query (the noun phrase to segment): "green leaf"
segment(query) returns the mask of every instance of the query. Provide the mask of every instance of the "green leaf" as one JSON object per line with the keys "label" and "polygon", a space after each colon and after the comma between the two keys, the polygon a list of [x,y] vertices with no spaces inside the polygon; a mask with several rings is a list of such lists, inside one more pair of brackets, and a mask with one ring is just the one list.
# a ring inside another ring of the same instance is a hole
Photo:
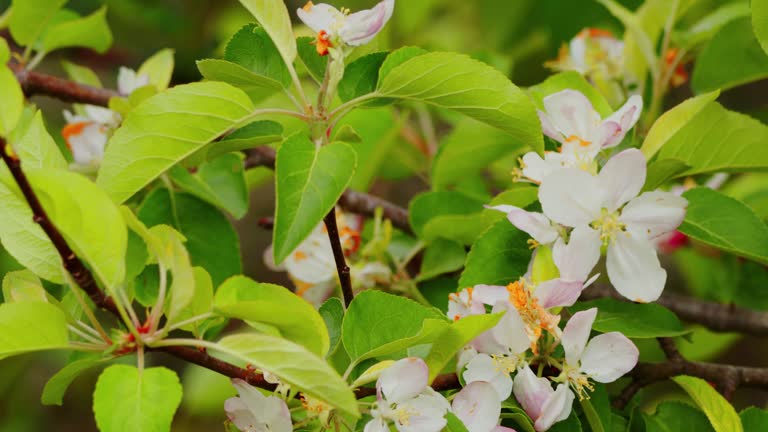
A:
{"label": "green leaf", "polygon": [[682,195],[689,201],[685,219],[678,230],[692,238],[720,249],[764,263],[768,263],[768,226],[761,220],[757,216],[752,209],[739,201],[726,196],[721,193],[705,187],[699,187],[686,192]]}
{"label": "green leaf", "polygon": [[463,245],[454,241],[441,238],[437,238],[426,247],[422,261],[417,281],[421,281],[430,279],[441,274],[452,272],[459,270],[463,267],[466,256],[466,253]]}
{"label": "green leaf", "polygon": [[582,427],[581,422],[575,410],[571,410],[570,416],[564,420],[556,423],[547,431],[551,432],[580,432],[583,430]]}
{"label": "green leaf", "polygon": [[444,430],[446,432],[469,432],[465,425],[463,423],[456,415],[449,411],[446,415],[447,424]]}
{"label": "green leaf", "polygon": [[690,169],[689,165],[679,159],[673,158],[665,159],[655,160],[648,165],[646,181],[642,191],[651,191],[655,190],[664,184],[669,179],[677,177],[682,173]]}
{"label": "green leaf", "polygon": [[706,432],[713,431],[712,427],[706,417],[702,412],[687,404],[679,402],[665,401],[658,405],[656,412],[652,415],[643,413],[646,428],[646,432],[673,432],[696,431]]}
{"label": "green leaf", "polygon": [[505,219],[496,223],[482,234],[473,245],[468,255],[464,270],[459,281],[459,288],[471,287],[477,284],[506,285],[517,280],[525,274],[531,254],[527,241],[530,237],[525,233],[517,229]]}
{"label": "green leaf", "polygon": [[8,303],[14,302],[35,301],[48,302],[47,298],[47,294],[39,278],[29,270],[13,271],[5,274],[2,281],[2,293],[4,301]]}
{"label": "green leaf", "polygon": [[425,360],[426,363],[429,368],[429,382],[431,383],[434,379],[450,362],[462,348],[479,335],[495,326],[501,318],[503,314],[487,314],[485,315],[479,315],[467,316],[453,322],[447,330],[441,333],[439,337],[435,340],[429,353]]}
{"label": "green leaf", "polygon": [[[24,95],[18,81],[13,73],[3,61],[0,65],[0,92],[3,96],[3,102],[0,106],[0,137],[8,136],[10,132],[14,129],[21,116],[24,105]],[[3,39],[0,43],[0,49],[7,50],[7,42]],[[0,150],[5,151],[5,148]]]}
{"label": "green leaf", "polygon": [[212,59],[204,59],[196,62],[198,68],[202,76],[206,79],[212,81],[221,81],[236,87],[244,91],[252,101],[260,101],[282,89],[282,85],[279,82],[265,76],[259,75],[238,64],[226,60]]}
{"label": "green leaf", "polygon": [[335,142],[319,148],[302,134],[296,134],[288,138],[278,149],[275,168],[277,204],[273,234],[273,248],[275,262],[280,263],[300,244],[332,209],[350,181],[356,166],[356,156],[354,151],[347,143]]}
{"label": "green leaf", "polygon": [[174,50],[170,49],[162,49],[144,61],[137,71],[138,76],[144,75],[148,75],[150,84],[152,84],[160,91],[167,89],[170,83],[172,77],[174,66]]}
{"label": "green leaf", "polygon": [[768,146],[764,145],[768,138],[768,126],[746,115],[727,110],[718,103],[711,103],[669,139],[658,153],[658,160],[674,158],[688,164],[691,168],[677,176],[685,176],[723,171],[742,171],[764,169],[768,168]]}
{"label": "green leaf", "polygon": [[249,197],[245,177],[245,172],[242,155],[233,153],[227,153],[200,165],[194,175],[181,166],[176,166],[171,169],[171,177],[180,188],[211,204],[227,211],[238,220],[247,213],[249,204]]}
{"label": "green leaf", "polygon": [[478,214],[483,208],[483,202],[459,192],[447,191],[440,191],[438,192],[426,192],[419,195],[412,200],[409,205],[409,222],[414,232],[420,237],[424,235],[426,225],[432,220],[440,216],[463,215],[469,215]]}
{"label": "green leaf", "polygon": [[384,79],[394,68],[407,61],[413,58],[427,53],[428,51],[422,48],[413,46],[406,46],[390,52],[379,69],[378,76],[379,85]]}
{"label": "green leaf", "polygon": [[214,158],[226,153],[243,150],[275,142],[282,141],[283,128],[281,124],[268,120],[262,120],[253,122],[229,134],[222,140],[215,143],[208,147],[207,155],[208,159]]}
{"label": "green leaf", "polygon": [[56,405],[61,406],[63,403],[63,398],[70,384],[83,372],[96,366],[105,361],[99,358],[85,358],[68,364],[47,381],[43,390],[41,397],[41,403],[44,405]]}
{"label": "green leaf", "polygon": [[271,38],[281,55],[286,65],[291,65],[296,57],[297,53],[290,16],[284,2],[269,0],[240,0],[240,2],[255,18]]}
{"label": "green leaf", "polygon": [[64,313],[57,307],[48,303],[35,301],[33,302],[20,302],[0,304],[0,359],[10,356],[36,351],[68,348],[67,323]]}
{"label": "green leaf", "polygon": [[296,41],[298,52],[298,56],[312,78],[319,83],[323,81],[329,59],[328,56],[320,56],[317,52],[315,44],[315,38],[311,37],[299,37]]}
{"label": "green leaf", "polygon": [[600,417],[598,415],[591,403],[589,398],[579,399],[579,401],[581,406],[588,424],[593,432],[605,432],[605,428]]}
{"label": "green leaf", "polygon": [[[342,326],[342,340],[345,348],[353,361],[358,362],[376,355],[382,355],[397,351],[419,343],[426,343],[414,340],[408,341],[413,343],[398,344],[402,339],[412,338],[419,339],[418,336],[437,336],[429,333],[438,330],[443,330],[447,325],[445,317],[437,310],[424,307],[413,301],[405,298],[377,291],[364,291],[356,296],[348,308]],[[439,323],[446,324],[443,328]]]}
{"label": "green leaf", "polygon": [[469,176],[480,174],[483,169],[493,162],[511,153],[521,152],[527,143],[516,142],[503,132],[479,122],[469,119],[462,119],[451,132],[442,142],[438,153],[433,164],[431,175],[432,179],[432,186],[434,190],[450,190]]}
{"label": "green leaf", "polygon": [[226,317],[268,324],[278,329],[284,337],[305,347],[310,351],[319,356],[324,356],[328,353],[330,345],[329,336],[322,317],[312,305],[284,287],[277,285],[265,283],[258,283],[244,276],[235,276],[224,282],[217,290],[214,301],[214,305],[216,312]]}
{"label": "green leaf", "polygon": [[281,338],[260,334],[239,334],[225,337],[218,344],[222,352],[254,366],[268,371],[279,377],[281,381],[290,385],[295,389],[304,393],[311,397],[324,401],[346,413],[359,417],[359,413],[355,396],[344,380],[322,359],[299,345]]}
{"label": "green leaf", "polygon": [[768,411],[755,407],[749,407],[740,412],[739,415],[745,432],[758,432],[768,430]]}
{"label": "green leaf", "polygon": [[329,337],[329,344],[328,355],[332,354],[337,348],[341,340],[341,330],[344,314],[344,307],[340,299],[336,297],[330,298],[322,304],[318,311],[325,323]]}
{"label": "green leaf", "polygon": [[671,139],[683,128],[697,116],[701,111],[712,103],[721,93],[717,90],[692,98],[688,99],[666,112],[654,122],[645,139],[640,149],[648,160],[649,160]]}
{"label": "green leaf", "polygon": [[567,89],[577,90],[587,97],[596,111],[604,118],[612,114],[614,111],[603,95],[585,79],[583,75],[575,71],[565,71],[552,76],[548,78],[540,84],[530,87],[528,91],[533,99],[538,109],[544,110],[543,100],[545,97]]}
{"label": "green leaf", "polygon": [[145,239],[157,258],[158,263],[164,267],[164,271],[169,271],[173,277],[168,293],[169,300],[165,304],[165,309],[168,319],[168,325],[180,321],[182,315],[188,315],[187,308],[192,302],[195,296],[195,282],[194,273],[187,250],[184,246],[185,238],[178,232],[169,226],[165,225],[157,225],[149,229],[152,240]]}
{"label": "green leaf", "polygon": [[127,245],[127,230],[117,207],[102,190],[86,177],[65,170],[44,168],[40,170],[28,171],[27,176],[48,216],[80,258],[87,262],[98,278],[113,296],[116,287],[123,282],[125,275],[125,257]]}
{"label": "green leaf", "polygon": [[[748,16],[734,21],[723,27],[704,48],[697,59],[691,80],[691,85],[696,93],[702,93],[718,89],[724,90],[768,77],[768,55],[763,51],[752,30]],[[738,45],[739,49],[732,49]]]}
{"label": "green leaf", "polygon": [[67,0],[12,0],[11,5],[13,12],[10,18],[9,25],[11,34],[18,44],[24,46],[30,45],[37,40],[40,35]]}
{"label": "green leaf", "polygon": [[463,245],[470,246],[484,230],[481,213],[468,215],[446,215],[434,217],[427,222],[423,229],[422,238],[426,241],[430,242],[440,238],[444,238],[458,242]]}
{"label": "green leaf", "polygon": [[140,371],[135,366],[121,365],[113,365],[106,369],[98,378],[93,397],[93,409],[99,430],[103,432],[127,432],[132,431],[155,432],[166,432],[171,430],[172,419],[182,399],[182,387],[175,372],[162,367],[147,368]]}
{"label": "green leaf", "polygon": [[753,0],[750,2],[752,13],[752,22],[755,34],[760,44],[765,52],[768,53],[768,3],[761,0]]}
{"label": "green leaf", "polygon": [[191,195],[184,193],[175,193],[172,201],[167,189],[157,189],[148,195],[138,211],[138,218],[148,226],[163,224],[177,227],[187,240],[186,245],[192,265],[203,267],[209,271],[214,285],[217,286],[231,276],[242,273],[242,268],[239,239],[233,226],[224,214],[209,204]]}
{"label": "green leaf", "polygon": [[88,85],[99,88],[103,87],[100,79],[96,73],[92,69],[64,60],[62,63],[62,67],[70,79],[78,83]]}
{"label": "green leaf", "polygon": [[594,307],[598,307],[598,313],[593,326],[593,330],[604,333],[618,331],[630,338],[643,338],[670,337],[682,335],[688,333],[675,314],[664,307],[654,303],[641,304],[625,302],[608,298],[585,302],[579,302],[568,309],[574,312],[586,310]]}
{"label": "green leaf", "polygon": [[685,390],[698,407],[704,412],[716,432],[743,432],[741,420],[732,405],[721,395],[705,381],[699,378],[688,376],[678,376],[671,379]]}
{"label": "green leaf", "polygon": [[676,44],[683,48],[687,48],[689,51],[699,45],[710,40],[722,27],[735,20],[750,15],[750,8],[748,4],[740,2],[734,3],[724,4],[706,15],[685,31],[678,35],[673,34],[673,38],[677,40]]}
{"label": "green leaf", "polygon": [[[67,168],[68,165],[58,146],[46,129],[43,119],[41,111],[35,111],[31,109],[26,109],[24,115],[15,130],[11,142],[14,150],[21,161],[25,169],[48,168]],[[24,121],[26,117],[29,121]]]}
{"label": "green leaf", "polygon": [[47,30],[41,42],[41,51],[48,52],[67,47],[83,47],[90,48],[99,53],[103,53],[107,51],[112,44],[112,34],[108,26],[106,19],[107,8],[105,6],[88,16],[67,21],[57,24]]}
{"label": "green leaf", "polygon": [[224,83],[207,82],[177,86],[150,98],[135,108],[109,141],[96,183],[105,190],[115,202],[122,203],[165,171],[248,118],[254,108],[250,100],[242,91]]}
{"label": "green leaf", "polygon": [[540,124],[533,105],[526,95],[506,78],[503,74],[489,66],[464,55],[452,53],[437,52],[416,56],[393,68],[380,83],[377,94],[384,97],[421,101],[441,107],[454,110],[496,127],[508,133],[518,142],[528,145],[534,150],[541,153],[544,147]]}
{"label": "green leaf", "polygon": [[229,41],[225,49],[224,59],[238,64],[258,75],[266,77],[279,83],[284,87],[288,87],[291,82],[291,76],[275,45],[262,27],[254,24],[248,24],[235,33]]}
{"label": "green leaf", "polygon": [[347,65],[344,71],[344,75],[338,85],[338,94],[341,100],[345,102],[360,96],[374,92],[376,88],[379,78],[379,70],[389,54],[386,52],[377,52],[359,58]]}

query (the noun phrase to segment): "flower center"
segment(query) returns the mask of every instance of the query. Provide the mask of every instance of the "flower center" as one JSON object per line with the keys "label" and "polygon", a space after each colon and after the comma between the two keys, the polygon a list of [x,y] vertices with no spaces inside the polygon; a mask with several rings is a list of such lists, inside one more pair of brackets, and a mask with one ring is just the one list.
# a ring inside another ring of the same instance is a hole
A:
{"label": "flower center", "polygon": [[601,212],[601,217],[591,223],[592,227],[600,232],[600,238],[604,245],[606,246],[614,240],[617,234],[626,231],[626,225],[619,220],[620,213],[618,211],[609,213],[607,209],[603,208]]}
{"label": "flower center", "polygon": [[405,426],[409,426],[410,422],[410,417],[419,414],[415,410],[409,407],[396,407],[393,413],[394,420],[399,424]]}
{"label": "flower center", "polygon": [[516,371],[518,367],[522,366],[525,361],[524,355],[514,355],[510,356],[506,355],[491,355],[491,357],[494,362],[496,371],[505,373],[510,374]]}
{"label": "flower center", "polygon": [[570,366],[566,364],[562,372],[565,378],[579,398],[579,400],[588,399],[590,398],[589,392],[594,391],[594,386],[589,380],[587,375],[583,373],[577,368]]}
{"label": "flower center", "polygon": [[321,30],[316,37],[315,41],[317,53],[321,56],[326,56],[329,52],[329,48],[333,47],[332,43],[331,43],[329,34],[325,30]]}
{"label": "flower center", "polygon": [[509,293],[509,302],[515,307],[526,326],[526,333],[531,343],[531,348],[534,354],[538,354],[538,341],[544,329],[553,334],[557,333],[557,325],[559,321],[559,316],[553,315],[538,304],[538,300],[533,294],[534,286],[530,285],[525,279],[521,279],[508,285],[507,290]]}

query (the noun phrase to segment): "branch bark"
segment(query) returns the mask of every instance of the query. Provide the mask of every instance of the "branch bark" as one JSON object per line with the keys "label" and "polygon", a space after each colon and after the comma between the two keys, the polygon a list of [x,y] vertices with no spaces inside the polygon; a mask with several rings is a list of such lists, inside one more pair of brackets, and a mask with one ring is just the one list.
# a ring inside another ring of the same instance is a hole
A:
{"label": "branch bark", "polygon": [[336,210],[334,206],[324,218],[324,222],[326,227],[335,261],[342,291],[345,306],[349,306],[353,299],[354,295],[352,288],[350,274],[350,269],[346,262],[343,249],[340,241],[340,237],[337,225],[336,214]]}
{"label": "branch bark", "polygon": [[8,65],[14,73],[25,95],[29,97],[36,95],[45,95],[65,102],[82,103],[107,107],[109,103],[110,98],[119,96],[118,92],[110,89],[103,89],[81,84],[54,76],[26,70],[22,65],[12,60]]}

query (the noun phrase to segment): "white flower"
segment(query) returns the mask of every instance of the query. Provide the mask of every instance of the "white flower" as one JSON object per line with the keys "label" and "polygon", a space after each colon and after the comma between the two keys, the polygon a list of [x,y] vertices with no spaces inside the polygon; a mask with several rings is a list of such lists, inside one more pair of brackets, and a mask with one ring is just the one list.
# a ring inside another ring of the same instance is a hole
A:
{"label": "white flower", "polygon": [[450,293],[448,296],[448,302],[447,317],[456,321],[466,316],[473,315],[480,315],[486,313],[485,304],[482,300],[475,297],[476,289],[482,297],[483,290],[489,286],[485,285],[477,285],[479,286],[466,288],[458,293]]}
{"label": "white flower", "polygon": [[536,376],[526,364],[518,373],[515,379],[514,390],[515,397],[529,416],[534,422],[534,429],[539,432],[548,430],[554,423],[564,420],[569,416],[574,398],[573,393],[569,391],[566,384],[559,384],[554,391],[548,379]]}
{"label": "white flower", "polygon": [[555,70],[574,70],[590,78],[598,74],[600,79],[621,79],[624,74],[624,41],[615,38],[609,31],[593,28],[585,28],[574,37],[567,46],[562,48],[556,61],[547,64]]}
{"label": "white flower", "polygon": [[494,388],[488,383],[479,381],[469,384],[456,394],[452,403],[452,411],[462,422],[469,432],[493,432],[514,431],[511,429],[498,425],[501,411],[501,403]]}
{"label": "white flower", "polygon": [[90,105],[84,105],[84,115],[75,115],[68,111],[64,110],[64,116],[67,123],[62,130],[62,135],[73,156],[75,164],[84,167],[93,167],[98,166],[103,158],[110,131],[119,125],[120,118],[118,114],[108,109]]}
{"label": "white flower", "polygon": [[556,224],[553,224],[544,214],[533,212],[529,212],[521,208],[510,205],[498,205],[496,206],[485,206],[486,208],[506,213],[508,220],[517,228],[529,234],[532,238],[533,242],[529,241],[533,246],[544,245],[552,245],[560,237],[561,233],[560,227]]}
{"label": "white flower", "polygon": [[298,17],[317,34],[316,39],[317,52],[321,55],[327,55],[330,48],[336,48],[341,45],[352,46],[357,46],[365,44],[372,40],[381,30],[393,14],[395,0],[383,0],[371,9],[361,11],[351,14],[348,9],[339,10],[330,5],[322,3],[316,5],[310,1],[302,8],[297,10]]}
{"label": "white flower", "polygon": [[603,120],[587,97],[580,92],[568,89],[545,97],[543,101],[546,112],[538,111],[544,134],[562,144],[560,152],[546,152],[543,159],[536,152],[529,152],[521,158],[522,171],[518,175],[540,184],[546,176],[561,168],[575,167],[593,173],[598,169],[594,157],[604,149],[614,147],[622,141],[628,131],[635,125],[642,111],[642,97],[634,95],[616,112]]}
{"label": "white flower", "polygon": [[560,379],[564,380],[580,398],[586,397],[586,389],[593,390],[589,379],[602,383],[609,383],[616,380],[634,368],[638,360],[639,352],[636,346],[620,332],[612,332],[601,334],[588,341],[591,329],[597,313],[597,307],[587,310],[575,313],[565,326],[561,340],[566,356]]}
{"label": "white flower", "polygon": [[225,410],[229,419],[243,432],[289,432],[293,430],[289,409],[284,401],[274,396],[266,397],[257,389],[239,379],[233,379],[232,382],[240,396],[225,400]]}
{"label": "white flower", "polygon": [[661,267],[651,240],[678,227],[685,215],[687,200],[668,192],[646,192],[638,196],[645,182],[646,172],[646,159],[638,149],[628,149],[611,158],[598,175],[594,176],[575,168],[562,169],[550,174],[542,184],[538,194],[544,214],[553,221],[580,231],[591,248],[607,245],[607,269],[609,278],[619,293],[632,301],[647,302],[656,300],[662,292],[666,279],[666,272]]}
{"label": "white flower", "polygon": [[118,86],[118,90],[121,95],[128,96],[135,90],[141,87],[148,85],[150,82],[149,76],[146,74],[139,75],[132,69],[124,67],[120,67],[119,69],[117,81]]}
{"label": "white flower", "polygon": [[351,278],[353,284],[353,288],[357,291],[361,290],[370,289],[380,285],[389,285],[393,276],[390,267],[383,263],[374,261],[372,262],[361,262],[354,265],[350,266]]}
{"label": "white flower", "polygon": [[440,432],[447,423],[444,417],[450,406],[447,400],[428,385],[429,372],[426,363],[420,358],[411,357],[399,360],[382,372],[377,382],[377,399],[376,406],[371,412],[373,419],[366,424],[363,432],[388,432],[387,420],[393,421],[398,431],[403,432]]}

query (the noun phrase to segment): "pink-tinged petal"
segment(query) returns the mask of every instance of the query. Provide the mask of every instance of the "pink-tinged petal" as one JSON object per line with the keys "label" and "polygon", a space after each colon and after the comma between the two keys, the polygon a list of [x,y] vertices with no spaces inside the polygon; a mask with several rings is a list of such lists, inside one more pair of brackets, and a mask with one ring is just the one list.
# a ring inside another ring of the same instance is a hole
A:
{"label": "pink-tinged petal", "polygon": [[482,333],[470,342],[470,344],[477,352],[485,354],[502,354],[507,352],[507,348],[497,341],[492,329]]}
{"label": "pink-tinged petal", "polygon": [[537,432],[542,432],[548,430],[553,424],[566,419],[570,414],[572,408],[572,404],[575,398],[573,393],[568,389],[567,385],[560,384],[552,395],[546,401],[543,408],[543,414],[534,422],[534,427]]}
{"label": "pink-tinged petal", "polygon": [[313,4],[310,0],[304,7],[297,10],[297,14],[300,20],[309,27],[316,33],[323,31],[331,33],[332,27],[338,22],[344,18],[340,11],[328,4],[323,3],[317,4]]}
{"label": "pink-tinged petal", "polygon": [[248,430],[249,427],[252,431],[255,425],[262,426],[263,424],[260,420],[255,417],[239,396],[238,397],[230,398],[225,401],[224,408],[226,414],[230,421],[241,430]]}
{"label": "pink-tinged petal", "polygon": [[578,299],[583,289],[583,283],[576,281],[567,281],[561,278],[546,281],[538,285],[535,290],[535,295],[538,299],[539,305],[546,309],[557,307],[567,307],[573,305]]}
{"label": "pink-tinged petal", "polygon": [[529,234],[533,239],[542,244],[548,244],[554,242],[559,235],[558,231],[554,228],[548,218],[541,213],[529,212],[517,207],[509,205],[501,205],[499,206],[485,206],[489,209],[505,212],[509,221],[517,228]]}
{"label": "pink-tinged petal", "polygon": [[527,364],[519,369],[515,378],[513,391],[516,399],[531,418],[535,420],[541,416],[543,412],[545,402],[554,392],[548,379],[536,376]]}
{"label": "pink-tinged petal", "polygon": [[426,389],[428,385],[428,377],[429,373],[427,365],[422,359],[414,357],[410,357],[399,360],[382,372],[379,378],[377,387],[383,392],[383,396],[388,402],[396,404],[415,397]]}
{"label": "pink-tinged petal", "polygon": [[461,372],[461,371],[474,357],[478,355],[477,350],[470,345],[466,345],[460,352],[457,357],[457,373]]}
{"label": "pink-tinged petal", "polygon": [[583,94],[575,90],[568,89],[548,96],[543,99],[543,103],[547,114],[551,120],[551,124],[564,136],[566,140],[571,137],[576,137],[583,140],[588,140],[600,122],[600,116],[594,109],[588,98]]}
{"label": "pink-tinged petal", "polygon": [[232,379],[231,382],[238,392],[240,399],[245,405],[249,411],[253,413],[256,418],[263,422],[267,414],[265,403],[267,399],[257,388],[252,386],[243,380],[239,379]]}
{"label": "pink-tinged petal", "polygon": [[561,279],[568,281],[574,281],[583,282],[589,275],[599,260],[601,253],[601,247],[602,243],[599,237],[599,232],[585,225],[576,227],[570,234],[569,241],[567,245],[559,238],[553,249],[553,259],[559,271]]}
{"label": "pink-tinged petal", "polygon": [[619,127],[611,134],[607,135],[602,146],[604,149],[618,145],[622,141],[626,134],[637,122],[642,112],[643,104],[642,98],[638,95],[633,95],[620,109],[604,120],[604,123],[612,123]]}
{"label": "pink-tinged petal", "polygon": [[619,153],[611,158],[602,169],[598,176],[602,188],[605,192],[604,199],[604,206],[609,212],[613,212],[622,206],[622,205],[638,195],[645,183],[646,175],[646,160],[644,155],[637,149],[629,149]]}
{"label": "pink-tinged petal", "polygon": [[652,239],[673,231],[681,224],[685,216],[688,203],[686,199],[669,192],[657,191],[644,193],[629,202],[622,210],[620,220],[624,223],[634,232],[642,232],[647,238]]}
{"label": "pink-tinged petal", "polygon": [[629,339],[619,332],[612,332],[599,335],[590,340],[582,354],[580,371],[588,375],[597,382],[606,383],[613,382],[633,369],[637,363],[639,355],[639,350]]}
{"label": "pink-tinged petal", "polygon": [[386,422],[383,418],[379,417],[375,417],[366,424],[363,432],[389,432],[389,428]]}
{"label": "pink-tinged petal", "polygon": [[454,398],[452,404],[452,411],[464,424],[469,432],[487,432],[493,429],[498,423],[501,410],[501,404],[496,391],[493,386],[486,382],[477,381],[469,384],[460,391]]}
{"label": "pink-tinged petal", "polygon": [[513,383],[512,379],[506,371],[500,369],[495,361],[489,355],[483,354],[477,354],[467,365],[467,367],[463,374],[466,383],[469,384],[475,382],[487,382],[494,388],[498,396],[499,401],[507,399],[510,395],[512,391]]}
{"label": "pink-tinged petal", "polygon": [[606,264],[608,276],[612,284],[620,294],[630,300],[637,302],[652,302],[658,299],[662,292],[666,281],[666,272],[661,266],[652,243],[646,239],[626,232],[618,234],[612,243],[608,245]]}
{"label": "pink-tinged petal", "polygon": [[514,429],[499,425],[499,426],[494,427],[490,432],[517,432]]}
{"label": "pink-tinged petal", "polygon": [[357,46],[368,43],[378,34],[391,17],[393,13],[395,4],[395,0],[383,0],[371,9],[362,11],[349,15],[346,19],[343,26],[340,31],[340,36],[345,43],[351,46]]}
{"label": "pink-tinged petal", "polygon": [[480,284],[482,285],[476,285],[473,289],[473,301],[492,306],[501,301],[506,301],[509,296],[509,292],[507,291],[505,286],[497,286]]}
{"label": "pink-tinged petal", "polygon": [[544,214],[552,221],[571,227],[587,225],[600,217],[603,200],[603,194],[598,178],[593,176],[588,173],[577,168],[564,168],[556,171],[548,175],[539,188],[538,195]]}
{"label": "pink-tinged petal", "polygon": [[444,397],[430,388],[425,393],[406,401],[398,406],[398,410],[402,409],[405,412],[412,413],[401,422],[399,418],[395,425],[399,432],[439,432],[446,426],[445,414],[450,409],[450,405]]}
{"label": "pink-tinged petal", "polygon": [[519,313],[509,302],[499,302],[492,308],[492,313],[498,313],[506,311],[496,326],[490,330],[496,341],[514,354],[519,354],[524,352],[530,347],[530,340],[526,333],[526,326]]}
{"label": "pink-tinged petal", "polygon": [[561,342],[565,351],[566,357],[566,363],[572,366],[576,366],[581,358],[585,346],[589,337],[593,323],[597,314],[597,308],[592,308],[587,310],[576,312],[568,321],[563,331]]}
{"label": "pink-tinged petal", "polygon": [[[554,125],[550,117],[544,112],[540,110],[536,110],[541,123],[543,133],[550,138],[562,143],[564,138]],[[538,153],[532,152],[534,154]]]}

